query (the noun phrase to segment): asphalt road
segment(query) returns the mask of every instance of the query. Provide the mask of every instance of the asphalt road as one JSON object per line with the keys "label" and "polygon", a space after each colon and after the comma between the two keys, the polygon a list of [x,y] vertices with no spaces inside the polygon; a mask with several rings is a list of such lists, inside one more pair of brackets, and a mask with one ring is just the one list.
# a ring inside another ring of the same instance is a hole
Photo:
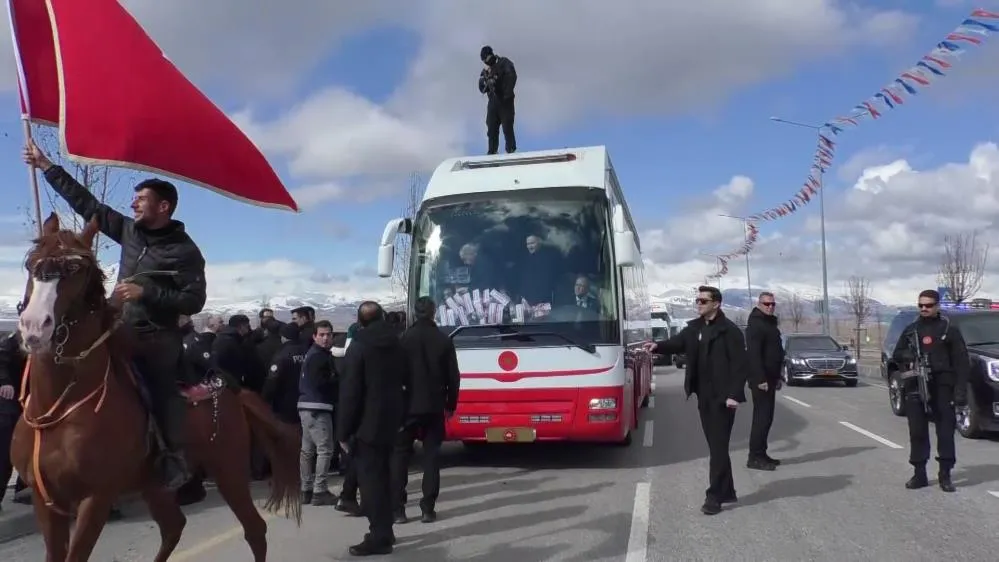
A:
{"label": "asphalt road", "polygon": [[[682,374],[672,369],[658,373],[654,400],[644,414],[640,430],[631,448],[558,446],[488,450],[473,454],[458,446],[448,447],[438,522],[428,525],[415,522],[395,528],[399,543],[392,558],[414,562],[471,561],[711,561],[889,561],[995,560],[999,545],[999,442],[959,440],[958,493],[946,494],[934,487],[908,492],[903,485],[908,476],[905,421],[889,413],[885,389],[868,382],[856,387],[787,388],[780,394],[770,454],[785,461],[776,472],[749,471],[745,466],[751,404],[744,405],[739,414],[732,444],[739,503],[710,518],[699,513],[706,481],[706,448],[697,421],[695,401],[684,401],[681,390]],[[323,507],[306,507],[301,529],[282,519],[269,519],[270,560],[290,562],[348,560],[347,547],[361,539],[366,523]],[[230,512],[213,498],[188,510],[188,527],[174,561],[245,562],[250,554]],[[157,534],[140,507],[131,508],[128,519],[108,526],[92,560],[125,562],[150,559],[158,543]],[[42,541],[36,534],[0,546],[0,561],[41,561]],[[419,478],[411,480],[411,516],[418,514]]]}

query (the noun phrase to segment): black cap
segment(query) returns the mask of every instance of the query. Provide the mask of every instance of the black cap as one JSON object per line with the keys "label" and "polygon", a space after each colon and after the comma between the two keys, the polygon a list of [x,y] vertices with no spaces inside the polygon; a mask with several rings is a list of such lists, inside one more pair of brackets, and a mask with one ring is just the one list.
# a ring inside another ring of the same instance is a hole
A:
{"label": "black cap", "polygon": [[480,53],[480,59],[484,62],[491,56],[494,54],[493,50],[491,46],[486,45],[481,48]]}
{"label": "black cap", "polygon": [[295,341],[299,339],[300,335],[300,329],[298,325],[294,323],[287,323],[282,325],[279,331],[280,337],[291,341]]}

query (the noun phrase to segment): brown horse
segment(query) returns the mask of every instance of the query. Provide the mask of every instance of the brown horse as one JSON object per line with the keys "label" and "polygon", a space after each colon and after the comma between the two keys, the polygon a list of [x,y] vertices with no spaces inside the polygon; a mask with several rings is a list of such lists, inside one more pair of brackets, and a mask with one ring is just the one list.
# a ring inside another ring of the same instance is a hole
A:
{"label": "brown horse", "polygon": [[[20,396],[25,410],[16,427],[12,447],[12,461],[33,490],[34,510],[46,544],[47,562],[83,562],[89,559],[106,522],[113,502],[124,493],[140,492],[161,532],[161,545],[154,561],[165,562],[179,542],[186,520],[173,494],[163,487],[154,468],[155,442],[148,421],[149,417],[127,353],[127,334],[105,295],[104,275],[90,247],[98,226],[92,221],[81,234],[61,229],[55,213],[44,222],[43,235],[35,241],[25,263],[29,275],[27,301],[18,324],[29,359]],[[296,428],[278,421],[263,402],[250,392],[229,391],[215,379],[182,389],[189,402],[185,449],[191,469],[202,468],[216,482],[218,490],[242,525],[255,562],[266,561],[266,525],[251,497],[249,466],[250,434],[260,442],[272,465],[271,492],[264,509],[283,510],[301,524],[298,460],[299,436]],[[74,513],[77,521],[72,533],[70,523]]]}

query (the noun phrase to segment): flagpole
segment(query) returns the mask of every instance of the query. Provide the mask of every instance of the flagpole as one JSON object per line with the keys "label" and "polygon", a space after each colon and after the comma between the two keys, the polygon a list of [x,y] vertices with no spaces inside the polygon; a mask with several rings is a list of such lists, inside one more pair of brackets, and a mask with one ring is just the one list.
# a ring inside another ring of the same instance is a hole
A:
{"label": "flagpole", "polygon": [[[32,164],[28,164],[29,178],[30,185],[33,197],[37,233],[38,237],[42,237],[42,224],[39,185],[35,166]],[[33,142],[33,138],[30,121],[25,117],[22,121],[25,140],[28,147],[32,146]]]}

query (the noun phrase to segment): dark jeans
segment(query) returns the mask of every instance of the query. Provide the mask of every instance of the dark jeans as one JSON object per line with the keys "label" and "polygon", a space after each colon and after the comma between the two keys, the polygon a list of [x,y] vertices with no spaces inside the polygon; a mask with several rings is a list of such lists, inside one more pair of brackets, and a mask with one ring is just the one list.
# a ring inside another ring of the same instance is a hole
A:
{"label": "dark jeans", "polygon": [[929,430],[929,422],[934,421],[937,440],[937,460],[941,469],[948,470],[952,469],[956,462],[955,432],[956,428],[956,415],[953,403],[954,395],[954,386],[929,383],[932,414],[927,415],[916,391],[916,381],[910,379],[905,386],[906,396],[906,415],[908,423],[910,442],[910,463],[914,466],[925,466],[929,459],[931,450]]}
{"label": "dark jeans", "polygon": [[403,510],[407,502],[408,468],[413,452],[413,446],[418,434],[422,437],[423,460],[422,498],[420,504],[422,511],[433,511],[440,491],[440,451],[445,431],[445,419],[443,414],[435,414],[412,416],[408,418],[402,430],[398,433],[391,465],[392,472],[393,506],[395,510]]}
{"label": "dark jeans", "polygon": [[500,100],[490,96],[487,106],[486,118],[488,146],[487,153],[494,154],[498,152],[500,128],[502,128],[507,153],[512,153],[516,151],[516,139],[514,131],[515,109],[514,99]]}
{"label": "dark jeans", "polygon": [[706,499],[720,502],[735,495],[735,489],[729,449],[731,433],[735,418],[735,409],[728,408],[720,398],[711,400],[699,400],[699,410],[702,429],[709,447],[709,486],[706,491]]}
{"label": "dark jeans", "polygon": [[391,544],[393,533],[393,522],[390,483],[390,464],[392,452],[392,444],[372,444],[357,440],[354,459],[357,463],[357,473],[359,480],[363,511],[369,522],[369,533],[366,538],[370,542],[378,544]]}
{"label": "dark jeans", "polygon": [[11,444],[14,428],[19,417],[14,414],[0,413],[0,501],[3,500],[6,493],[8,483],[13,473],[13,467],[11,461]]}
{"label": "dark jeans", "polygon": [[178,382],[186,382],[187,375],[183,358],[183,348],[182,335],[177,331],[163,331],[136,333],[136,348],[134,360],[140,375],[150,394],[152,413],[162,433],[168,449],[175,452],[180,450],[184,443],[184,434],[187,406],[177,387]]}
{"label": "dark jeans", "polygon": [[749,446],[749,459],[765,459],[767,452],[769,434],[774,420],[776,391],[777,381],[768,381],[768,387],[766,391],[759,389],[755,384],[751,386],[753,405],[752,423]]}

